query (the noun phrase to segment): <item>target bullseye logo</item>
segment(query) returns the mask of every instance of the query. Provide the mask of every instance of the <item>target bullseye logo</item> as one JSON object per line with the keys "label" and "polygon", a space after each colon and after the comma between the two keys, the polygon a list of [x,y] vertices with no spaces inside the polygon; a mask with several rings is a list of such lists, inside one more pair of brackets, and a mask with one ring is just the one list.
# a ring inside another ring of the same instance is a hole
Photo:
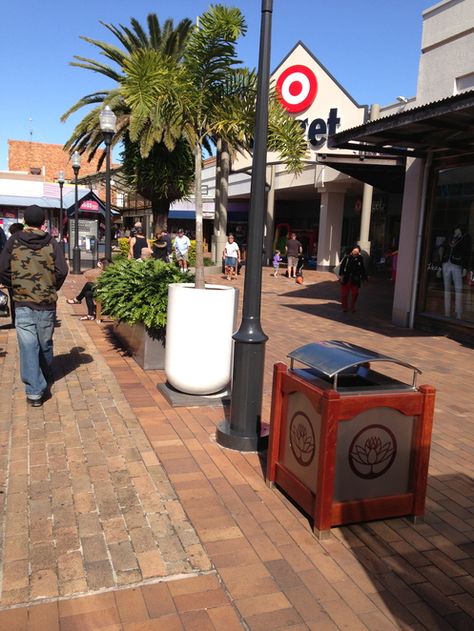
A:
{"label": "target bullseye logo", "polygon": [[280,100],[284,108],[288,111],[294,113],[301,112],[309,107],[315,99],[318,88],[318,83],[315,74],[308,67],[301,65],[292,65],[282,72],[277,81],[276,85]]}

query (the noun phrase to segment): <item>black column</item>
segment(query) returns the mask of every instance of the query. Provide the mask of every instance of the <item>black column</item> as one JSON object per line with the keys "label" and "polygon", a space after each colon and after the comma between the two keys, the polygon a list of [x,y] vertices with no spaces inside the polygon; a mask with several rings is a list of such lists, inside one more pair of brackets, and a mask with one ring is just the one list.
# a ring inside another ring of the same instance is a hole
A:
{"label": "black column", "polygon": [[73,258],[73,265],[72,274],[81,274],[81,254],[79,246],[79,219],[78,214],[79,210],[78,205],[78,177],[79,167],[73,167],[75,178],[75,206],[74,219],[75,233],[74,237]]}
{"label": "black column", "polygon": [[109,263],[112,259],[111,242],[111,200],[110,177],[110,162],[111,144],[113,133],[108,133],[104,133],[104,140],[106,147],[106,186],[105,209],[105,257]]}
{"label": "black column", "polygon": [[62,249],[63,253],[65,253],[65,244],[63,236],[64,224],[64,218],[63,195],[63,188],[64,182],[59,182],[60,192],[60,215],[59,220],[60,224],[59,231],[59,236],[60,246]]}
{"label": "black column", "polygon": [[241,325],[234,337],[235,343],[231,408],[230,421],[224,421],[219,424],[216,435],[218,443],[223,446],[242,451],[256,451],[266,447],[267,436],[261,436],[261,412],[266,336],[262,329],[260,320],[261,302],[262,259],[265,213],[265,186],[267,142],[272,6],[274,0],[262,0],[262,8],[256,107],[256,119],[252,168],[251,195],[248,228],[249,235],[245,271],[243,313]]}

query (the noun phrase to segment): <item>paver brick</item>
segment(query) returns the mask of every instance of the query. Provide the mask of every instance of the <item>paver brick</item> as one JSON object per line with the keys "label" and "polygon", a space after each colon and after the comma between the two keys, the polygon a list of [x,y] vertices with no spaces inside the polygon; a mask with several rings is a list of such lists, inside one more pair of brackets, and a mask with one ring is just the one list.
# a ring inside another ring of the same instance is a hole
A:
{"label": "paver brick", "polygon": [[148,619],[148,612],[143,595],[140,589],[119,591],[115,593],[115,598],[119,612],[120,620],[123,624],[141,622]]}
{"label": "paver brick", "polygon": [[[304,610],[313,612],[306,628],[385,628],[463,628],[472,599],[472,539],[474,524],[471,486],[473,443],[462,429],[469,422],[471,400],[467,395],[469,350],[443,338],[403,332],[376,319],[377,301],[364,310],[365,290],[361,298],[361,314],[342,320],[335,303],[320,295],[337,296],[337,286],[323,274],[309,271],[301,288],[285,279],[264,278],[262,318],[269,333],[262,416],[268,420],[271,388],[271,363],[284,359],[288,351],[314,339],[314,329],[320,339],[336,337],[410,358],[438,388],[426,523],[415,528],[404,518],[334,529],[330,540],[317,542],[303,514],[275,490],[267,489],[261,472],[265,464],[256,455],[223,451],[209,438],[224,412],[218,409],[171,409],[156,390],[156,382],[164,380],[161,372],[144,373],[132,361],[113,350],[100,327],[71,318],[63,302],[63,326],[57,330],[57,349],[64,348],[54,394],[41,411],[28,409],[22,398],[0,403],[0,418],[12,418],[12,454],[2,454],[0,441],[0,472],[8,472],[0,481],[9,481],[4,528],[7,546],[14,537],[30,539],[36,563],[46,564],[39,550],[46,551],[52,541],[57,555],[56,591],[66,594],[118,586],[141,577],[139,569],[113,570],[111,550],[128,550],[120,559],[128,567],[132,547],[148,581],[161,573],[211,568],[213,560],[229,593],[247,593],[240,579],[248,565],[263,566],[268,575],[248,577],[248,597],[241,597],[247,628],[302,628]],[[212,612],[233,611],[227,603],[192,616],[184,611],[183,624],[171,608],[157,613],[151,627],[149,620],[126,623],[123,628],[191,628],[198,620],[217,625]],[[32,586],[12,587],[4,580],[1,605],[27,602]],[[259,595],[276,609],[260,612],[252,586],[268,579],[273,591]],[[93,537],[102,537],[108,558],[79,564],[86,552],[92,557]],[[8,344],[9,352],[0,359],[0,370],[15,357],[14,333],[0,329],[0,342]],[[5,551],[4,569],[24,556],[24,544]],[[68,576],[62,556],[71,555],[78,567]],[[12,390],[19,381],[12,362],[7,370]],[[73,620],[80,612],[69,615],[66,622],[88,624],[86,617]],[[89,353],[92,363],[76,362],[83,352]],[[70,352],[72,339],[85,350]],[[118,502],[118,495],[126,508],[139,508],[126,514]],[[77,535],[92,539],[83,548]],[[288,326],[291,316],[298,317],[298,326]],[[458,366],[456,380],[452,379],[451,365]],[[0,419],[0,433],[11,431]],[[192,595],[180,596],[184,608]],[[161,540],[164,555],[155,556]],[[435,340],[437,349],[435,362],[432,353]],[[82,279],[70,279],[73,288]],[[466,473],[457,475],[453,464]],[[311,286],[311,277],[321,282]],[[121,628],[116,621],[107,626]],[[71,369],[64,364],[74,359]]]}
{"label": "paver brick", "polygon": [[137,554],[137,559],[143,578],[148,578],[154,576],[165,576],[167,572],[166,566],[159,550],[150,550],[138,553]]}
{"label": "paver brick", "polygon": [[110,553],[115,571],[121,571],[136,570],[138,567],[137,560],[131,544],[128,540],[108,545],[108,549]]}
{"label": "paver brick", "polygon": [[89,589],[96,590],[106,587],[112,587],[115,583],[111,566],[108,560],[101,560],[97,561],[85,562],[86,578]]}

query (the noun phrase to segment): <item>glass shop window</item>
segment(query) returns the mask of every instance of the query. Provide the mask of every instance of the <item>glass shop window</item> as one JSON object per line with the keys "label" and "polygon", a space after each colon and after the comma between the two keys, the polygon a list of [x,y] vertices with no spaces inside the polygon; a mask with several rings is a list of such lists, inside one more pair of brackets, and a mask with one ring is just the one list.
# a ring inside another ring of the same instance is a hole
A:
{"label": "glass shop window", "polygon": [[473,249],[474,223],[474,165],[437,170],[435,191],[428,234],[428,254],[427,258],[424,312],[435,316],[464,321],[474,322],[474,253]]}

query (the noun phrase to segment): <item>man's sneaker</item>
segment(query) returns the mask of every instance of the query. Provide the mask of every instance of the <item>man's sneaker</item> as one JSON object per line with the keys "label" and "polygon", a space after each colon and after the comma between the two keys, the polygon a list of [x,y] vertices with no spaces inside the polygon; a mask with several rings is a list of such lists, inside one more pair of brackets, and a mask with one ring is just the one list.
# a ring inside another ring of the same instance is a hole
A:
{"label": "man's sneaker", "polygon": [[34,399],[27,397],[27,403],[32,407],[40,407],[43,405],[43,401],[42,398],[36,399]]}

